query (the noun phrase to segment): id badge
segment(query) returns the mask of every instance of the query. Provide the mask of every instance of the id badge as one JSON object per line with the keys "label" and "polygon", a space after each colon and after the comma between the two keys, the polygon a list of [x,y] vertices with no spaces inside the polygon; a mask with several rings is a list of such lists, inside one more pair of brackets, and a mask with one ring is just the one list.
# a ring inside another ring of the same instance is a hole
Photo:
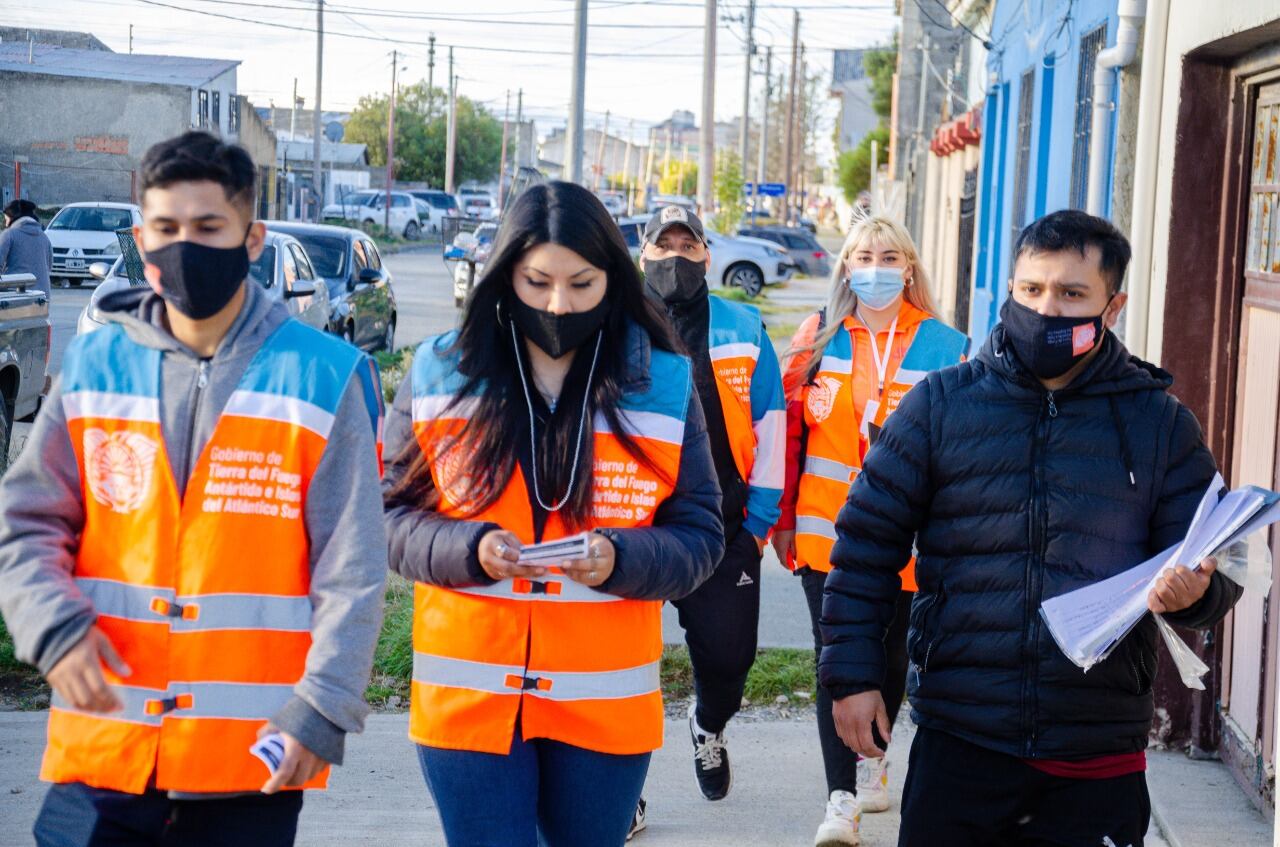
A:
{"label": "id badge", "polygon": [[863,411],[860,424],[860,434],[863,439],[869,439],[874,421],[878,413],[879,407],[879,400],[875,399],[871,399],[867,403]]}

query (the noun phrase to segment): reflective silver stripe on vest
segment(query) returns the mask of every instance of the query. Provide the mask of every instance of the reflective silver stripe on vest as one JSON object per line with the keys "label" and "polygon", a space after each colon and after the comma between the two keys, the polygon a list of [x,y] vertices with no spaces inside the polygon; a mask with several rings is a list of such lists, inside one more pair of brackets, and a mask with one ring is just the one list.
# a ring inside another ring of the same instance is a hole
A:
{"label": "reflective silver stripe on vest", "polygon": [[309,597],[247,594],[223,594],[176,596],[171,588],[134,585],[114,580],[80,577],[75,582],[93,604],[97,613],[105,616],[148,623],[168,622],[173,632],[191,632],[225,630],[261,630],[303,632],[310,631],[312,608]]}
{"label": "reflective silver stripe on vest", "polygon": [[75,709],[55,693],[51,705],[56,709],[108,719],[159,727],[164,718],[266,720],[293,697],[293,685],[203,682],[173,682],[166,691],[115,685],[111,689],[125,706],[121,711],[112,713],[92,713]]}
{"label": "reflective silver stripe on vest", "polygon": [[908,386],[913,386],[926,378],[929,371],[909,370],[900,367],[893,378],[892,382]]}
{"label": "reflective silver stripe on vest", "polygon": [[223,409],[223,415],[276,421],[308,429],[326,440],[333,426],[334,415],[320,407],[303,399],[277,394],[237,389],[232,393]]}
{"label": "reflective silver stripe on vest", "polygon": [[87,418],[98,418],[153,423],[159,423],[159,399],[152,397],[85,390],[65,393],[61,398],[65,418],[69,421]]}
{"label": "reflective silver stripe on vest", "polygon": [[514,666],[468,661],[415,652],[413,680],[420,683],[488,692],[499,695],[523,694],[553,701],[620,699],[642,696],[658,692],[660,683],[658,662],[622,670],[597,672],[563,672],[541,671]]}
{"label": "reflective silver stripe on vest", "polygon": [[857,469],[843,463],[810,455],[806,457],[804,473],[847,484],[851,482]]}
{"label": "reflective silver stripe on vest", "polygon": [[796,534],[813,535],[825,538],[834,542],[836,538],[834,522],[821,518],[809,516],[797,516],[796,521]]}
{"label": "reflective silver stripe on vest", "polygon": [[507,579],[488,586],[473,586],[451,589],[464,594],[527,602],[590,603],[606,603],[619,601],[624,598],[598,591],[564,577],[550,575],[544,579]]}

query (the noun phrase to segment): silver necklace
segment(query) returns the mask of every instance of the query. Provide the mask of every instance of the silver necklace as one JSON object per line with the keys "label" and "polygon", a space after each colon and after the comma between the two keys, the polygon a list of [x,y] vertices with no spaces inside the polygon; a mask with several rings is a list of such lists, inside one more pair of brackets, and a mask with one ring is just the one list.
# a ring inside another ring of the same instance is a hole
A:
{"label": "silver necklace", "polygon": [[602,340],[602,332],[598,333],[583,403],[570,479],[563,499],[553,506],[545,503],[540,493],[535,426],[535,416],[518,341],[513,321],[510,328],[523,390],[529,414],[531,450],[531,463],[532,485],[537,503],[543,510],[553,513],[560,511],[568,502],[574,491],[580,458],[590,393]]}

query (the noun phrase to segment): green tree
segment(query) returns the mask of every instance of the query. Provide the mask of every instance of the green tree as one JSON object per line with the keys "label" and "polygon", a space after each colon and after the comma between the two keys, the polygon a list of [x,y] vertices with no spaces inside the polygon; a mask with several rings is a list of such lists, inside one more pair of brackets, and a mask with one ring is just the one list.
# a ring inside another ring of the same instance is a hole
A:
{"label": "green tree", "polygon": [[697,190],[697,164],[693,162],[670,161],[666,164],[659,181],[659,192],[665,194],[676,194],[688,196],[694,195]]}
{"label": "green tree", "polygon": [[896,71],[898,49],[896,35],[893,42],[889,47],[864,51],[863,64],[871,83],[873,111],[885,122],[892,116],[893,78]]}
{"label": "green tree", "polygon": [[[446,95],[439,89],[429,91],[424,81],[400,88],[396,111],[395,176],[401,180],[426,182],[433,185],[444,185],[447,119],[445,113]],[[470,180],[487,181],[497,176],[501,146],[501,122],[469,98],[459,96],[457,106],[455,180],[460,183]],[[360,99],[346,127],[346,141],[367,144],[370,163],[375,166],[386,165],[388,95],[366,95]]]}
{"label": "green tree", "polygon": [[738,153],[732,150],[722,150],[717,153],[715,162],[714,193],[719,209],[710,223],[714,230],[726,235],[730,235],[737,231],[746,210],[746,199],[744,195],[744,182],[741,172],[741,162]]}
{"label": "green tree", "polygon": [[846,199],[855,204],[860,193],[867,190],[870,184],[871,152],[872,141],[878,142],[877,159],[877,166],[888,162],[889,128],[882,123],[864,137],[857,147],[839,154],[836,164],[839,184]]}

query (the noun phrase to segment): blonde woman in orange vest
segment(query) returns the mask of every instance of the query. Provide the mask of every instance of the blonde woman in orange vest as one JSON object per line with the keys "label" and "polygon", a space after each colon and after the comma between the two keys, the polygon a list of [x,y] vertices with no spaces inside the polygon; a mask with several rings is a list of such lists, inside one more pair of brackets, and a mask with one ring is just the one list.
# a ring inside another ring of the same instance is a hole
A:
{"label": "blonde woman in orange vest", "polygon": [[[388,422],[387,518],[393,570],[416,582],[410,734],[451,847],[499,844],[511,847],[617,847],[624,844],[653,750],[662,745],[663,713],[658,670],[662,647],[660,602],[687,596],[711,574],[724,548],[717,477],[688,359],[677,353],[667,325],[646,295],[621,233],[599,200],[578,185],[555,182],[527,189],[509,211],[459,331],[429,339],[419,348]],[[526,547],[557,541],[580,550],[534,560]]]}
{"label": "blonde woman in orange vest", "polygon": [[[835,534],[834,521],[849,488],[886,419],[907,392],[926,372],[961,361],[968,338],[938,320],[926,277],[910,235],[898,224],[883,217],[866,217],[852,226],[833,273],[829,304],[803,322],[792,342],[784,383],[788,401],[787,483],[782,500],[783,512],[772,539],[780,558],[800,574],[810,610],[816,651],[822,647],[818,623]],[[818,723],[829,794],[826,816],[814,841],[820,847],[857,844],[860,812],[881,812],[889,807],[885,759],[862,760],[839,739],[832,716],[832,696],[850,692],[832,692],[817,688]],[[888,677],[883,688],[891,724],[904,698],[907,669],[906,645],[909,614],[915,586],[912,566],[905,570],[894,621],[886,638]]]}

